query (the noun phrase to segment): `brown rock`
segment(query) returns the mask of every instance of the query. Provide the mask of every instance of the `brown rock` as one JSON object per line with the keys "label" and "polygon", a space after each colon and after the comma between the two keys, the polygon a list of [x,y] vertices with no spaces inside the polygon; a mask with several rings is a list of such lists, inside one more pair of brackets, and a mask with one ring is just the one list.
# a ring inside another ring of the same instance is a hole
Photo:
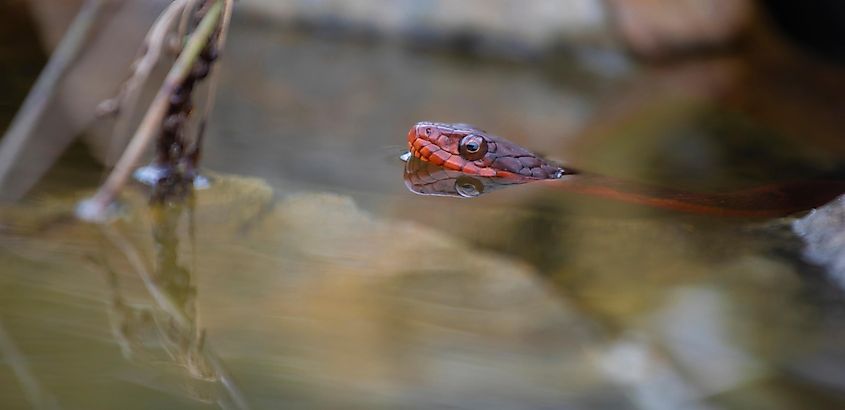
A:
{"label": "brown rock", "polygon": [[610,12],[614,18],[614,25],[623,40],[635,54],[651,58],[664,57],[670,54],[705,48],[717,48],[725,45],[735,39],[745,26],[752,12],[752,4],[745,0],[609,0]]}

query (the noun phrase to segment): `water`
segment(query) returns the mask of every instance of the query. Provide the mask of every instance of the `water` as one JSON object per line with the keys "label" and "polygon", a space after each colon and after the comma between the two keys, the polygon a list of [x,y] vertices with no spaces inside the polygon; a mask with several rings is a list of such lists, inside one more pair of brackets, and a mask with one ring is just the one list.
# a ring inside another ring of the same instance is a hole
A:
{"label": "water", "polygon": [[[693,190],[725,190],[767,182],[831,174],[842,150],[824,138],[839,124],[816,120],[824,105],[769,98],[736,61],[708,61],[607,79],[577,71],[517,66],[414,52],[391,44],[340,42],[294,34],[250,21],[236,21],[224,66],[217,111],[210,127],[203,163],[213,184],[182,205],[149,206],[140,186],[125,193],[121,219],[105,227],[80,223],[69,215],[78,198],[90,193],[102,175],[81,145],[75,146],[23,203],[5,206],[0,215],[0,400],[5,408],[49,407],[74,408],[599,408],[841,408],[843,404],[843,295],[822,269],[801,261],[801,246],[784,219],[713,218],[616,203],[526,184],[469,200],[415,195],[404,189],[401,160],[407,129],[418,119],[471,122],[558,159],[613,176]],[[806,124],[807,134],[791,132]]]}

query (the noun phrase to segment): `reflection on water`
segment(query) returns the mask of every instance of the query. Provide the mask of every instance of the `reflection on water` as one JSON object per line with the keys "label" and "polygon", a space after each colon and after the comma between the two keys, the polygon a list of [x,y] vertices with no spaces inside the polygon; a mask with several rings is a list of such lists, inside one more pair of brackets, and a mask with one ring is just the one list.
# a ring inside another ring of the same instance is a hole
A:
{"label": "reflection on water", "polygon": [[[185,249],[179,245],[179,236],[177,232],[181,220],[186,218],[189,225],[187,238],[192,245],[195,240],[192,216],[193,212],[193,197],[184,198],[184,203],[160,203],[153,205],[149,211],[152,224],[155,257],[152,273],[134,245],[118,231],[109,226],[103,226],[103,234],[114,247],[122,252],[135,272],[142,280],[153,304],[149,306],[137,306],[129,303],[121,293],[118,273],[108,267],[107,262],[102,262],[113,297],[108,311],[113,333],[125,358],[149,364],[161,365],[162,359],[157,357],[155,353],[163,350],[167,355],[165,362],[181,368],[193,381],[187,383],[188,394],[193,398],[210,403],[218,403],[225,408],[246,408],[246,403],[218,360],[207,346],[205,329],[201,328],[196,306],[196,287],[192,268],[185,266],[186,255],[180,255]],[[203,381],[212,385],[204,388],[200,385]]]}
{"label": "reflection on water", "polygon": [[537,181],[534,179],[516,175],[506,178],[494,178],[468,174],[458,171],[449,170],[430,162],[422,161],[415,157],[411,157],[406,160],[403,177],[409,190],[417,194],[466,198],[474,198],[487,193],[510,186]]}
{"label": "reflection on water", "polygon": [[727,217],[768,217],[785,216],[824,205],[845,192],[845,180],[827,180],[791,181],[729,192],[691,192],[648,185],[586,173],[571,173],[558,178],[540,179],[514,174],[501,177],[488,177],[451,170],[416,157],[408,157],[406,161],[403,177],[407,188],[416,194],[463,198],[474,198],[504,188],[534,182],[546,188],[595,196],[640,205],[680,212]]}
{"label": "reflection on water", "polygon": [[[775,399],[786,407],[806,401],[807,372],[819,377],[815,345],[830,343],[842,319],[828,316],[829,304],[805,299],[808,286],[791,263],[769,256],[778,224],[743,232],[730,224],[713,230],[671,219],[583,216],[545,211],[516,213],[488,225],[487,234],[510,225],[511,239],[497,234],[483,248],[419,224],[379,218],[359,209],[348,197],[325,194],[301,194],[273,203],[271,190],[258,181],[215,175],[215,185],[184,205],[147,206],[142,192],[125,196],[123,218],[100,228],[59,217],[72,211],[73,200],[5,210],[2,263],[15,268],[3,278],[4,297],[0,311],[39,388],[63,406],[95,408],[132,399],[138,408],[161,405],[276,408],[279,402],[309,407],[503,407],[576,407],[693,408],[763,406]],[[822,403],[835,401],[821,385],[811,394]],[[3,397],[26,400],[7,384]],[[27,381],[15,375],[14,387]],[[508,254],[525,254],[523,261]]]}

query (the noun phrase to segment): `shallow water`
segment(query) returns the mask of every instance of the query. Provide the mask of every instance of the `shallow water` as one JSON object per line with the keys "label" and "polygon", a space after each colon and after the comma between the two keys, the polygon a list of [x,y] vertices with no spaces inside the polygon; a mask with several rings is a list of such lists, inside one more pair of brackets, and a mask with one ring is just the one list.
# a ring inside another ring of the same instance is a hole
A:
{"label": "shallow water", "polygon": [[814,177],[835,171],[839,151],[796,134],[770,116],[749,114],[748,105],[775,112],[736,80],[737,62],[708,61],[664,70],[636,70],[610,79],[569,67],[563,70],[459,59],[453,56],[415,52],[389,43],[340,42],[290,33],[250,21],[237,21],[225,63],[217,110],[209,131],[204,163],[214,184],[181,206],[150,207],[138,186],[124,196],[121,219],[105,226],[83,224],[70,216],[76,199],[90,192],[101,175],[81,145],[73,148],[22,204],[7,205],[0,214],[0,356],[0,400],[6,408],[209,408],[441,408],[841,408],[845,403],[842,293],[821,269],[801,261],[801,245],[783,219],[713,218],[616,203],[527,184],[469,200],[414,195],[403,186],[401,160],[407,129],[418,119],[471,122],[560,160],[609,175],[685,189],[719,191],[773,181]]}

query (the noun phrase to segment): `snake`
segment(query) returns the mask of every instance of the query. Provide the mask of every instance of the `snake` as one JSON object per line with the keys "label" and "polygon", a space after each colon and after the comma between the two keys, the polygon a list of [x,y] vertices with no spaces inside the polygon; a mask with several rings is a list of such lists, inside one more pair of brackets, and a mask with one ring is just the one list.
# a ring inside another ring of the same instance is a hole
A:
{"label": "snake", "polygon": [[409,153],[404,174],[405,185],[416,194],[472,198],[506,187],[528,183],[543,184],[555,189],[645,206],[693,214],[739,217],[780,217],[811,209],[829,202],[845,191],[845,180],[810,180],[788,181],[725,192],[694,192],[640,183],[577,170],[560,165],[506,139],[470,125],[423,121],[416,123],[407,133]]}

